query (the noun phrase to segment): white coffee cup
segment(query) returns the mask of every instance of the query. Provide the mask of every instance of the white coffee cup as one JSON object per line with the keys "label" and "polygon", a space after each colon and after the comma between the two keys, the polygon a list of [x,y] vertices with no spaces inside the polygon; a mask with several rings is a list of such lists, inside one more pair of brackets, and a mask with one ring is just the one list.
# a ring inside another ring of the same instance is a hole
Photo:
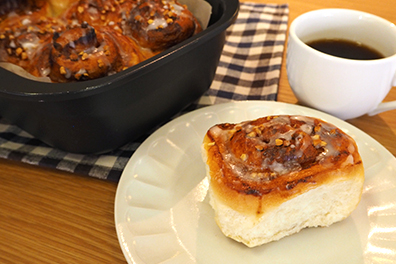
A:
{"label": "white coffee cup", "polygon": [[[291,24],[289,31],[286,65],[289,82],[294,93],[300,103],[326,112],[343,119],[350,119],[366,114],[372,115],[389,110],[396,109],[396,101],[388,102],[382,102],[392,87],[396,85],[396,28],[393,23],[374,15],[354,10],[342,9],[321,9],[303,14],[295,19]],[[330,39],[344,39],[359,42],[371,47],[383,54],[385,58],[370,60],[363,60],[347,59],[326,54],[310,47],[305,43],[323,38]]]}

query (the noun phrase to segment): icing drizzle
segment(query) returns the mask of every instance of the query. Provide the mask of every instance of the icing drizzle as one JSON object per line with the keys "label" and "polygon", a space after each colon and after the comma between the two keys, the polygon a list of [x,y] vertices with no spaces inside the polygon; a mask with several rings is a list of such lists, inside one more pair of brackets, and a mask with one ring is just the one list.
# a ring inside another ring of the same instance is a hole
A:
{"label": "icing drizzle", "polygon": [[282,116],[270,116],[251,121],[247,121],[239,124],[222,124],[214,126],[208,131],[208,135],[213,139],[218,148],[224,162],[228,167],[223,169],[231,171],[233,176],[232,183],[237,185],[244,181],[260,183],[269,182],[282,176],[291,175],[320,164],[325,169],[340,163],[342,167],[353,165],[355,161],[353,153],[357,151],[352,139],[335,126],[318,119],[304,116]]}

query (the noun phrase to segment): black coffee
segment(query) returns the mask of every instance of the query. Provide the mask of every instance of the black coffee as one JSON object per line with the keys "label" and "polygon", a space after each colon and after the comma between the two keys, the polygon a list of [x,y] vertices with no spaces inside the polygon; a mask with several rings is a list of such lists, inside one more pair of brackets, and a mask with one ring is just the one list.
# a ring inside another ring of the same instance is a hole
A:
{"label": "black coffee", "polygon": [[339,39],[321,39],[313,41],[306,43],[306,44],[315,49],[324,53],[335,56],[343,58],[359,60],[370,60],[379,59],[384,57],[381,53],[374,49],[366,45],[356,42],[347,40]]}

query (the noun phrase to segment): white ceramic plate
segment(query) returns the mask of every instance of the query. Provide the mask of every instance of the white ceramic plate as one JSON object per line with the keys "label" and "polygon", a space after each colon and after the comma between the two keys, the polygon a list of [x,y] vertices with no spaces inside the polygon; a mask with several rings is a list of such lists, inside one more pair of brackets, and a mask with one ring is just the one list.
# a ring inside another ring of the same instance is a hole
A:
{"label": "white ceramic plate", "polygon": [[[115,220],[117,233],[121,247],[128,263],[141,264],[155,264],[159,263],[180,264],[198,263],[202,264],[261,263],[322,263],[396,263],[396,159],[381,145],[366,134],[345,122],[326,114],[304,107],[274,102],[255,101],[229,103],[207,107],[184,115],[170,122],[151,135],[139,148],[132,157],[126,167],[120,180],[115,199]],[[334,124],[342,129],[356,140],[363,160],[366,174],[364,190],[360,204],[350,217],[329,227],[304,229],[299,233],[256,248],[249,248],[224,236],[214,222],[214,213],[208,202],[207,194],[208,183],[205,177],[205,166],[201,157],[201,142],[206,131],[214,124],[226,122],[238,122],[273,114],[296,114],[317,117]]]}

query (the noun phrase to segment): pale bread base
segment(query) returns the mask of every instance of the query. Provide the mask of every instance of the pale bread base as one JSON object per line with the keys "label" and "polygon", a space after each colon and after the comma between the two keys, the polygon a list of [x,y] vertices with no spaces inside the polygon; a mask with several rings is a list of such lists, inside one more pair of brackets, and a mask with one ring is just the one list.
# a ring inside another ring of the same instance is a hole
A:
{"label": "pale bread base", "polygon": [[286,236],[297,233],[301,230],[308,227],[327,226],[344,219],[350,215],[352,211],[356,208],[361,198],[364,177],[357,175],[346,180],[335,181],[319,186],[285,202],[279,206],[268,211],[259,217],[251,216],[238,212],[221,202],[221,199],[217,199],[214,193],[210,189],[209,192],[211,205],[215,211],[215,218],[218,225],[225,235],[250,247],[258,246],[269,242],[278,240]]}

